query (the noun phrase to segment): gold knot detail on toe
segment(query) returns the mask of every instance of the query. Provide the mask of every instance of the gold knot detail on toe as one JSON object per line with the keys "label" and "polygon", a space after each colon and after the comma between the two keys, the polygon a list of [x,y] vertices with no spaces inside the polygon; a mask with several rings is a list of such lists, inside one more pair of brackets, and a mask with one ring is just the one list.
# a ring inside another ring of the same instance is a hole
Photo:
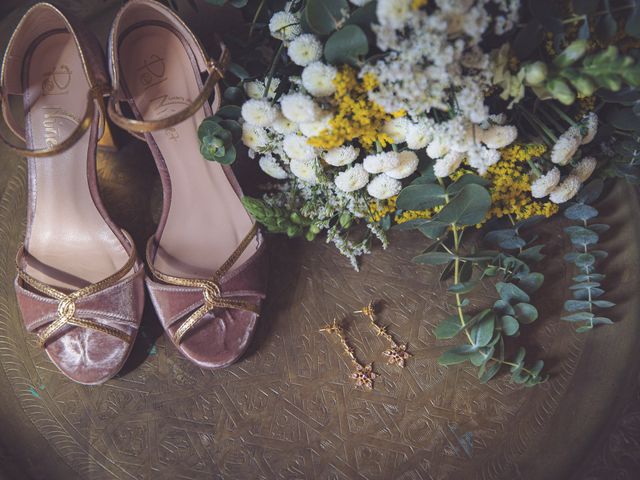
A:
{"label": "gold knot detail on toe", "polygon": [[60,300],[57,308],[57,312],[58,318],[67,320],[71,319],[75,315],[76,309],[75,300],[68,296]]}

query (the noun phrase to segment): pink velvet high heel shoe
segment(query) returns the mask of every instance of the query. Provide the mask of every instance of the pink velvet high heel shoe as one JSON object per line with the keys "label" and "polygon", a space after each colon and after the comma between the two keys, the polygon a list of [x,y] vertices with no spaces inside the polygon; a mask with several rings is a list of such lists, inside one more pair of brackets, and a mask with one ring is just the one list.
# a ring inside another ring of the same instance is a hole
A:
{"label": "pink velvet high heel shoe", "polygon": [[[61,372],[74,381],[85,384],[99,384],[116,375],[128,357],[140,323],[144,301],[144,267],[138,259],[131,237],[111,221],[100,199],[96,176],[96,150],[100,131],[104,126],[103,97],[109,90],[109,81],[98,42],[81,24],[48,3],[39,3],[28,10],[12,35],[3,60],[0,82],[3,115],[11,130],[26,143],[24,148],[2,138],[4,143],[28,158],[29,197],[26,234],[23,247],[18,251],[15,288],[22,317],[27,329],[37,335],[38,342]],[[8,106],[8,95],[22,95],[27,126],[18,125]]]}
{"label": "pink velvet high heel shoe", "polygon": [[[109,44],[109,57],[114,93],[109,104],[109,114],[114,123],[146,141],[154,155],[162,180],[164,196],[163,210],[156,234],[150,239],[147,248],[147,259],[150,275],[146,282],[158,316],[168,336],[186,358],[203,368],[218,368],[227,366],[239,359],[247,347],[253,334],[266,286],[266,258],[263,237],[241,203],[242,192],[230,167],[207,161],[200,154],[197,130],[202,120],[217,110],[220,100],[218,81],[222,78],[229,57],[225,46],[220,44],[218,62],[210,59],[192,32],[172,11],[152,0],[132,0],[123,6],[113,23]],[[127,104],[134,118],[123,116],[122,105]],[[207,101],[214,92],[213,107]]]}

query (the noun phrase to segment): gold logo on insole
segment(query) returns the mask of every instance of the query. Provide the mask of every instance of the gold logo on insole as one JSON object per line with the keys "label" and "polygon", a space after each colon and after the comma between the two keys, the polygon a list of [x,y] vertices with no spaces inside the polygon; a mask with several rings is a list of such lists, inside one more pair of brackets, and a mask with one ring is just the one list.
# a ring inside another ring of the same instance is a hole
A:
{"label": "gold logo on insole", "polygon": [[42,87],[43,95],[58,95],[67,94],[71,82],[72,72],[70,68],[66,65],[63,64],[52,69],[43,74]]}
{"label": "gold logo on insole", "polygon": [[80,124],[78,118],[74,115],[60,107],[54,106],[43,108],[44,116],[43,124],[45,143],[48,149],[58,144],[61,137],[60,127],[64,125],[66,122],[70,122],[74,125]]}
{"label": "gold logo on insole", "polygon": [[142,85],[146,89],[150,88],[166,80],[165,73],[165,64],[164,59],[155,54],[145,59],[143,65],[138,68],[139,80]]}

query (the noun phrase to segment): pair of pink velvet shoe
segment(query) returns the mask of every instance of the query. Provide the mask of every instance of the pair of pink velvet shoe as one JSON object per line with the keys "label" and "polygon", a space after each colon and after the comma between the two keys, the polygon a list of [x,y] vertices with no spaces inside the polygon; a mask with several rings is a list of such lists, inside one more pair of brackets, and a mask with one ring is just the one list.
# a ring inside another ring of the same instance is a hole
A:
{"label": "pair of pink velvet shoe", "polygon": [[[266,258],[263,237],[241,203],[242,192],[230,167],[201,158],[197,133],[198,124],[217,110],[220,100],[219,82],[228,62],[228,52],[222,43],[215,61],[210,59],[195,36],[173,12],[153,0],[130,0],[115,17],[109,40],[109,74],[98,41],[80,24],[49,3],[39,3],[28,10],[14,32],[4,57],[0,81],[3,114],[11,131],[25,142],[25,148],[1,138],[4,143],[28,158],[29,200],[25,242],[18,254],[15,287],[23,321],[58,368],[71,379],[82,384],[100,384],[118,374],[131,351],[142,316],[145,282],[167,335],[184,356],[202,368],[224,368],[239,359],[251,340],[266,288]],[[164,197],[162,214],[156,234],[149,240],[146,251],[148,276],[130,235],[113,223],[102,203],[96,177],[96,151],[107,113],[113,122],[149,143],[162,179]],[[9,96],[22,96],[25,114],[24,126],[16,122],[9,108]]]}

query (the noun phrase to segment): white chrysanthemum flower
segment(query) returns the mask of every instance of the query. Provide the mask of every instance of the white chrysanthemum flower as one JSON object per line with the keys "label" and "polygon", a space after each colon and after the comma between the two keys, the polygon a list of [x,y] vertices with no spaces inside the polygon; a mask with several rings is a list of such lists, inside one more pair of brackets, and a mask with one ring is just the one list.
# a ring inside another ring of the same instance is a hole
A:
{"label": "white chrysanthemum flower", "polygon": [[395,118],[386,121],[383,127],[383,132],[390,136],[395,144],[404,142],[406,139],[406,131],[407,127],[410,123],[405,116],[399,118]]}
{"label": "white chrysanthemum flower", "polygon": [[429,125],[422,122],[415,124],[408,124],[406,128],[406,140],[408,148],[414,150],[418,150],[426,147],[433,138],[432,131]]}
{"label": "white chrysanthemum flower", "polygon": [[345,192],[352,192],[360,189],[366,186],[369,181],[369,173],[365,171],[365,170],[361,164],[356,164],[335,176],[335,185],[341,190]]}
{"label": "white chrysanthemum flower", "polygon": [[573,126],[561,135],[556,143],[553,147],[551,154],[551,159],[553,163],[560,165],[566,165],[573,157],[580,146],[582,141],[582,137],[579,128]]}
{"label": "white chrysanthemum flower", "polygon": [[575,166],[571,172],[571,175],[578,177],[583,183],[590,178],[596,168],[597,162],[594,157],[585,157]]}
{"label": "white chrysanthemum flower", "polygon": [[271,18],[269,24],[269,29],[272,36],[277,39],[284,41],[290,41],[299,35],[302,31],[299,20],[294,14],[285,11],[281,11],[274,14]]}
{"label": "white chrysanthemum flower", "polygon": [[434,167],[434,172],[435,176],[440,178],[447,177],[457,170],[462,162],[464,158],[464,154],[460,152],[449,152],[444,156],[436,160]]}
{"label": "white chrysanthemum flower", "polygon": [[350,145],[348,146],[344,146],[332,149],[327,152],[324,157],[324,161],[328,164],[334,166],[342,166],[347,165],[355,161],[359,154],[360,150]]}
{"label": "white chrysanthemum flower", "polygon": [[401,179],[405,178],[409,176],[415,172],[419,164],[419,160],[415,152],[411,151],[404,151],[399,154],[400,163],[398,167],[386,171],[385,173],[392,178],[397,179]]}
{"label": "white chrysanthemum flower", "polygon": [[317,157],[315,148],[307,143],[307,138],[296,134],[289,134],[284,137],[282,144],[283,149],[286,154],[291,160],[306,161],[308,162],[313,160]]}
{"label": "white chrysanthemum flower", "polygon": [[378,23],[383,26],[395,29],[400,29],[410,20],[412,13],[411,4],[412,0],[379,0],[376,9]]}
{"label": "white chrysanthemum flower", "polygon": [[556,166],[554,168],[536,180],[531,184],[531,191],[532,197],[537,198],[543,198],[549,195],[558,184],[560,181],[561,172]]}
{"label": "white chrysanthemum flower", "polygon": [[503,148],[509,145],[515,141],[518,135],[517,127],[513,126],[508,126],[494,125],[485,130],[479,130],[480,135],[480,139],[488,148],[495,149]]}
{"label": "white chrysanthemum flower", "polygon": [[316,169],[315,161],[308,161],[292,160],[289,165],[292,173],[298,178],[304,181],[313,184],[317,184],[318,180]]}
{"label": "white chrysanthemum flower", "polygon": [[297,124],[288,119],[279,111],[277,117],[271,126],[274,131],[282,135],[288,135],[286,134],[297,132],[298,128]]}
{"label": "white chrysanthemum flower", "polygon": [[245,145],[249,148],[257,151],[265,147],[268,143],[269,139],[266,131],[264,128],[246,123],[244,123],[242,127],[242,140]]}
{"label": "white chrysanthemum flower", "polygon": [[368,155],[363,161],[363,165],[366,171],[373,174],[381,173],[396,168],[400,165],[399,153],[391,151],[393,152],[383,152],[381,153]]}
{"label": "white chrysanthemum flower", "polygon": [[287,52],[292,61],[297,65],[304,67],[319,60],[322,56],[322,44],[316,36],[312,34],[302,34],[290,43]]}
{"label": "white chrysanthemum flower", "polygon": [[443,158],[450,150],[449,146],[446,140],[441,136],[436,136],[428,145],[426,151],[428,156],[433,159]]}
{"label": "white chrysanthemum flower", "polygon": [[574,197],[578,192],[581,186],[581,183],[579,178],[573,175],[569,175],[565,180],[553,189],[550,194],[549,199],[553,202],[557,204],[561,204],[566,202]]}
{"label": "white chrysanthemum flower", "polygon": [[467,161],[472,168],[476,169],[479,175],[485,175],[487,172],[489,167],[500,161],[501,156],[499,150],[491,149],[481,145],[470,149],[467,153]]}
{"label": "white chrysanthemum flower", "polygon": [[[247,96],[253,99],[260,99],[265,97],[264,93],[265,93],[266,86],[264,82],[258,81],[251,81],[244,84],[244,89]],[[269,87],[269,91],[265,98],[273,99],[280,84],[280,79],[276,78],[272,78]]]}
{"label": "white chrysanthemum flower", "polygon": [[367,192],[373,197],[381,200],[390,198],[400,193],[403,184],[398,180],[394,179],[383,173],[381,173],[372,179],[367,188]]}
{"label": "white chrysanthemum flower", "polygon": [[280,100],[283,115],[288,119],[296,123],[314,122],[314,121],[318,120],[321,110],[310,96],[299,93],[291,93],[293,94],[284,95]]}
{"label": "white chrysanthemum flower", "polygon": [[315,97],[324,97],[332,95],[336,90],[334,82],[337,72],[335,67],[318,62],[313,62],[304,68],[301,78],[303,87],[312,95]]}
{"label": "white chrysanthemum flower", "polygon": [[259,126],[264,127],[270,126],[277,118],[278,111],[268,100],[262,100],[250,99],[242,105],[241,113],[244,120],[248,123]]}
{"label": "white chrysanthemum flower", "polygon": [[315,122],[310,122],[300,123],[298,127],[303,135],[307,137],[313,137],[319,135],[330,127],[330,122],[333,117],[331,114],[327,114]]}
{"label": "white chrysanthemum flower", "polygon": [[273,178],[278,179],[284,179],[288,177],[287,173],[278,162],[273,155],[269,154],[264,156],[259,159],[259,166],[265,173]]}
{"label": "white chrysanthemum flower", "polygon": [[582,145],[588,144],[593,140],[597,133],[598,127],[598,117],[595,113],[591,112],[583,118],[583,121],[587,131],[585,135],[582,139]]}

